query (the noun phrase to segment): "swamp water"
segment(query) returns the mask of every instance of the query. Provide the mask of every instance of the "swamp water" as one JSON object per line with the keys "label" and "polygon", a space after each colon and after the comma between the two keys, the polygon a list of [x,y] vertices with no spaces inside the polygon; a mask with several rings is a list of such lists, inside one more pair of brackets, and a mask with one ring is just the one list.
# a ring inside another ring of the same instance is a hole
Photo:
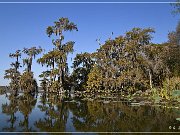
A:
{"label": "swamp water", "polygon": [[180,107],[178,104],[167,107],[166,104],[160,105],[156,104],[152,105],[143,105],[136,103],[132,104],[131,102],[122,101],[117,98],[96,98],[94,99],[70,97],[72,98],[63,97],[59,97],[55,95],[49,95],[40,93],[36,96],[26,95],[21,94],[16,98],[15,98],[9,94],[4,94],[0,95],[0,132],[66,132],[180,132]]}

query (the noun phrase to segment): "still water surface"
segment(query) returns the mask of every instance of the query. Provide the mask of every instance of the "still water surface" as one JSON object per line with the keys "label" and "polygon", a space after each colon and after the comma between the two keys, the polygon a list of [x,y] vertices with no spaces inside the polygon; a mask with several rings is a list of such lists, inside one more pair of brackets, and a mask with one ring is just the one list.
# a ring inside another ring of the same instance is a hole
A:
{"label": "still water surface", "polygon": [[49,95],[40,93],[36,96],[26,95],[26,96],[22,94],[15,98],[9,94],[5,95],[6,94],[0,95],[0,132],[11,132],[16,131],[20,132],[24,131],[33,132],[71,132],[180,132],[180,121],[177,119],[180,118],[180,112],[179,105],[173,105],[173,107],[167,107],[165,103],[165,105],[133,105],[129,102],[120,101],[116,98],[108,100],[106,99],[93,99],[71,98],[59,97],[55,95]]}

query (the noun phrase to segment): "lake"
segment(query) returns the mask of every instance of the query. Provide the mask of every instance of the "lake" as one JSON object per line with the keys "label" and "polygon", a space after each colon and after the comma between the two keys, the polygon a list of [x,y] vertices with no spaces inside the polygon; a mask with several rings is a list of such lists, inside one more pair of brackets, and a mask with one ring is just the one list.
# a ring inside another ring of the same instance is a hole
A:
{"label": "lake", "polygon": [[114,97],[83,98],[62,96],[59,96],[51,94],[46,94],[40,93],[35,96],[20,94],[17,98],[9,94],[4,94],[0,95],[0,131],[3,132],[92,132],[98,134],[98,132],[180,132],[180,120],[179,122],[180,114],[180,108],[179,104],[174,104],[170,105],[166,103],[162,104],[142,104],[119,100],[118,96],[114,98]]}

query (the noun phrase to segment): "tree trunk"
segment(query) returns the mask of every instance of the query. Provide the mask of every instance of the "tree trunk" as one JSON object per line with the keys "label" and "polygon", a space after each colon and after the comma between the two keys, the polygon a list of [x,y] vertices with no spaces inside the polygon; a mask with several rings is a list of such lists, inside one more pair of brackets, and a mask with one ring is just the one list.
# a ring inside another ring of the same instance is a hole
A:
{"label": "tree trunk", "polygon": [[[53,62],[52,69],[53,67],[52,71],[54,71],[55,65],[55,60],[53,58]],[[55,72],[53,75],[53,82],[55,82],[56,76]]]}
{"label": "tree trunk", "polygon": [[149,71],[149,79],[150,87],[152,90],[152,75],[150,69]]}
{"label": "tree trunk", "polygon": [[59,90],[60,94],[63,90],[63,74],[62,67],[59,67],[59,75],[58,79],[60,87],[60,92]]}
{"label": "tree trunk", "polygon": [[31,56],[27,64],[27,71],[30,72],[31,72],[32,61],[32,57]]}

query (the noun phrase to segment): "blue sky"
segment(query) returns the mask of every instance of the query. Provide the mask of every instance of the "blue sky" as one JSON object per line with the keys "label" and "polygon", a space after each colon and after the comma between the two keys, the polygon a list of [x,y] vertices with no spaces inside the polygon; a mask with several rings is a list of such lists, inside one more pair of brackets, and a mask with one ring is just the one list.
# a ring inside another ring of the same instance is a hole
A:
{"label": "blue sky", "polygon": [[[150,27],[154,28],[156,32],[153,36],[153,42],[157,43],[161,43],[167,41],[167,35],[169,31],[175,30],[177,23],[179,19],[179,15],[174,17],[171,13],[173,8],[168,4],[4,4],[0,3],[0,57],[1,55],[0,62],[1,63],[0,70],[0,85],[7,85],[9,81],[3,79],[4,74],[4,70],[10,67],[10,63],[14,60],[8,57],[8,55],[18,49],[23,49],[23,47],[40,46],[46,49],[46,51],[52,49],[51,38],[48,38],[45,32],[47,26],[53,25],[54,21],[61,17],[68,17],[70,21],[74,22],[78,26],[79,32],[69,32],[65,34],[65,41],[71,40],[76,42],[74,47],[75,51],[74,54],[69,56],[69,63],[71,64],[70,58],[74,57],[76,53],[85,52],[92,52],[96,50],[99,46],[96,40],[100,38],[102,43],[111,36],[111,32],[114,32],[113,38],[123,34],[134,27],[138,27],[145,28]],[[36,79],[39,80],[38,76],[44,69],[39,65],[34,62],[33,69]],[[37,58],[41,56],[40,54]]]}

